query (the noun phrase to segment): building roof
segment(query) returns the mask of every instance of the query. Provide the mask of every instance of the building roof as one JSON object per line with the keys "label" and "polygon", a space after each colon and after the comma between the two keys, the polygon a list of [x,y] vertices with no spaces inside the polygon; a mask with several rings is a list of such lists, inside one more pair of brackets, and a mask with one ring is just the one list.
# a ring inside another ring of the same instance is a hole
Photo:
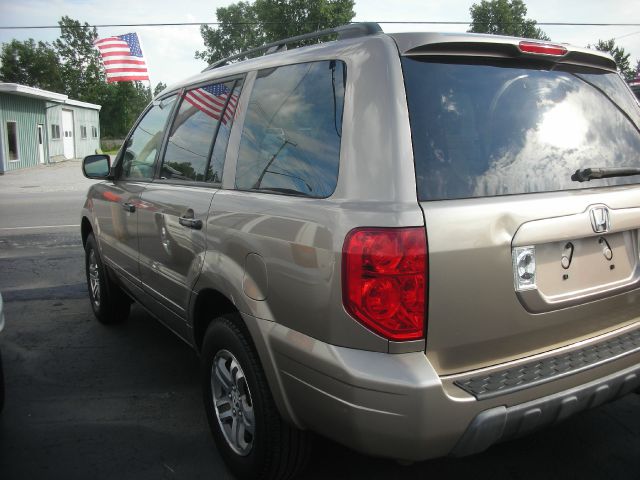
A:
{"label": "building roof", "polygon": [[101,105],[94,104],[71,99],[66,95],[14,83],[0,83],[0,93],[5,93],[19,95],[67,105],[97,110],[101,110]]}

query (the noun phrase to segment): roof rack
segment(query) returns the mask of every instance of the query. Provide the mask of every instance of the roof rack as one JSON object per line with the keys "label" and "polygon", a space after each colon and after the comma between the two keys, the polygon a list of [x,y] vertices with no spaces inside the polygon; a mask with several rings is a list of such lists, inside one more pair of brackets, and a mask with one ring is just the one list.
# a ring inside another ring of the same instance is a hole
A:
{"label": "roof rack", "polygon": [[211,70],[225,65],[231,61],[236,59],[243,58],[255,53],[266,51],[265,55],[271,54],[281,50],[286,50],[288,44],[310,39],[319,38],[331,35],[337,35],[339,40],[377,34],[383,32],[378,23],[370,22],[357,23],[349,24],[287,38],[242,52],[225,58],[213,63],[203,70],[203,72]]}

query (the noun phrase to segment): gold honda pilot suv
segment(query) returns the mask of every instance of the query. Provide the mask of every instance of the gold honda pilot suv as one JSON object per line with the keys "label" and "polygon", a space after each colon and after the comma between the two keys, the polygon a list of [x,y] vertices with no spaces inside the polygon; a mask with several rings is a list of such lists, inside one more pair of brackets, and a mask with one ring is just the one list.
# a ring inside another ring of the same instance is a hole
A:
{"label": "gold honda pilot suv", "polygon": [[[302,469],[312,431],[364,453],[407,461],[472,454],[636,390],[640,384],[640,107],[609,56],[598,51],[508,37],[465,34],[407,33],[385,35],[376,24],[355,24],[280,41],[224,60],[161,93],[140,116],[114,161],[99,155],[86,157],[83,166],[86,176],[105,180],[90,187],[81,221],[90,299],[97,318],[105,324],[124,320],[134,299],[200,354],[205,411],[220,454],[237,477],[289,478]],[[327,41],[288,50],[286,45],[327,37]]]}

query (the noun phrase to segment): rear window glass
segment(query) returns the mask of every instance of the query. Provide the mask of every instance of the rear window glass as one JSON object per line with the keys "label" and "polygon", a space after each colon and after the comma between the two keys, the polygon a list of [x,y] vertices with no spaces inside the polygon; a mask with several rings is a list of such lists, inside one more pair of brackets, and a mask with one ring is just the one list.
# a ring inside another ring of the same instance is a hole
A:
{"label": "rear window glass", "polygon": [[284,66],[259,72],[253,88],[246,116],[236,169],[236,188],[243,190],[255,190],[276,193],[322,198],[332,194],[336,185],[339,165],[345,78],[345,65],[339,61],[321,61],[317,62]]}
{"label": "rear window glass", "polygon": [[583,183],[571,181],[571,175],[579,168],[640,167],[640,108],[617,74],[593,70],[552,70],[539,64],[528,67],[511,61],[480,61],[402,58],[411,126],[419,200],[451,199],[552,191],[640,183],[640,176],[601,179]]}

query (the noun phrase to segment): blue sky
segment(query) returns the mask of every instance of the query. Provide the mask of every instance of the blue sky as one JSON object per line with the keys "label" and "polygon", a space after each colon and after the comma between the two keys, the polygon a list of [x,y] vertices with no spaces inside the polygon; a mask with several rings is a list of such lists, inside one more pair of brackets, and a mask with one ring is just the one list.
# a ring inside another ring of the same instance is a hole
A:
{"label": "blue sky", "polygon": [[[54,25],[63,14],[93,24],[179,22],[215,22],[215,9],[235,2],[224,0],[203,1],[199,0],[182,0],[178,2],[166,0],[107,0],[22,0],[18,1],[0,0],[0,26],[13,25]],[[198,26],[186,27],[116,27],[99,29],[100,36],[120,35],[134,30],[139,33],[153,84],[162,81],[169,84],[196,73],[206,67],[203,61],[194,59],[195,50],[204,49]],[[529,17],[541,22],[621,23],[640,23],[640,0],[528,0],[527,4]],[[470,21],[469,8],[474,0],[404,0],[397,2],[378,0],[357,0],[355,5],[356,21]],[[640,59],[640,27],[580,27],[542,26],[543,30],[555,41],[583,46],[601,39],[616,38],[616,42],[630,52],[633,65]],[[0,42],[5,42],[13,38],[52,41],[60,32],[55,30],[0,30]],[[465,31],[468,26],[436,25],[404,25],[382,24],[383,29],[388,32],[414,30]]]}

